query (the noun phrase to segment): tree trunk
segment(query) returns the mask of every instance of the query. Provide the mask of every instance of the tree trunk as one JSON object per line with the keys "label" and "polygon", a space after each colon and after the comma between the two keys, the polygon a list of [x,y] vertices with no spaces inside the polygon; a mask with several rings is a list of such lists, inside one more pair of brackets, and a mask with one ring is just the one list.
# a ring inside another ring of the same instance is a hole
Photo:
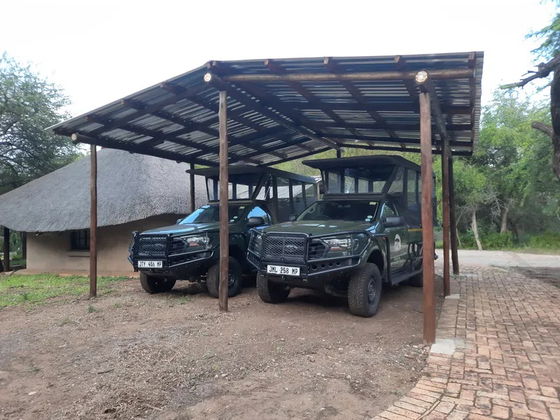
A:
{"label": "tree trunk", "polygon": [[483,250],[479,235],[477,223],[476,212],[476,210],[473,210],[472,215],[472,222],[471,226],[474,235],[478,250]]}
{"label": "tree trunk", "polygon": [[551,86],[551,118],[553,130],[551,137],[553,148],[553,169],[557,177],[560,179],[560,68],[556,68]]}
{"label": "tree trunk", "polygon": [[502,234],[507,233],[508,229],[507,230],[508,223],[508,219],[509,207],[507,206],[505,206],[502,211],[501,217],[501,221],[500,234]]}

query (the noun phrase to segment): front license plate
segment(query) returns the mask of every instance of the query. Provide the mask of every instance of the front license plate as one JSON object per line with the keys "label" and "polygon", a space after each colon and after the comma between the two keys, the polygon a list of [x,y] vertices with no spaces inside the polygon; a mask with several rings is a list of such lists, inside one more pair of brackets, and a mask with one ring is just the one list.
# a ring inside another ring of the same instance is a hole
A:
{"label": "front license plate", "polygon": [[163,262],[161,261],[138,261],[138,267],[141,268],[162,268],[163,264]]}
{"label": "front license plate", "polygon": [[275,265],[267,265],[267,273],[269,274],[282,275],[295,276],[299,276],[300,274],[300,268],[298,267],[283,266]]}

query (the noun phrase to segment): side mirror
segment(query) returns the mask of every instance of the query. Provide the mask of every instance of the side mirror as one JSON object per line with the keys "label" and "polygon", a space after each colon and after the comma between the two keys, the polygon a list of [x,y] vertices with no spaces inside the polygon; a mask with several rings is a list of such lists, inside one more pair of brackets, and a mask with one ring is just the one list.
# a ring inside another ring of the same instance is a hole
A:
{"label": "side mirror", "polygon": [[387,218],[386,216],[384,223],[385,227],[394,227],[401,226],[405,225],[405,221],[403,217],[401,216],[388,216]]}
{"label": "side mirror", "polygon": [[184,218],[180,218],[176,220],[176,224],[180,224],[180,223],[183,219]]}
{"label": "side mirror", "polygon": [[296,216],[294,215],[290,215],[289,217],[289,221],[294,221],[296,220]]}
{"label": "side mirror", "polygon": [[266,224],[265,223],[264,218],[260,217],[249,217],[247,222],[247,226],[250,227],[255,227]]}

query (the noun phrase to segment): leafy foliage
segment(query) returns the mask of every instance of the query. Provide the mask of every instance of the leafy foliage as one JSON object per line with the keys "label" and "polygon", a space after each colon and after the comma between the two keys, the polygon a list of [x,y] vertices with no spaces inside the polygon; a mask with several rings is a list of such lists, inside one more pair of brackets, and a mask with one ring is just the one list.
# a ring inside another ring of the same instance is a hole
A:
{"label": "leafy foliage", "polygon": [[[560,53],[560,13],[557,13],[554,17],[550,24],[539,30],[528,35],[529,38],[535,38],[542,39],[542,44],[533,51],[539,58],[550,59],[554,57]],[[558,8],[560,5],[560,1],[556,0],[554,2]]]}
{"label": "leafy foliage", "polygon": [[33,72],[29,67],[24,67],[4,53],[0,58],[0,194],[67,164],[77,156],[77,148],[65,137],[55,135],[44,129],[68,117],[61,110],[68,103],[66,98],[59,89]]}

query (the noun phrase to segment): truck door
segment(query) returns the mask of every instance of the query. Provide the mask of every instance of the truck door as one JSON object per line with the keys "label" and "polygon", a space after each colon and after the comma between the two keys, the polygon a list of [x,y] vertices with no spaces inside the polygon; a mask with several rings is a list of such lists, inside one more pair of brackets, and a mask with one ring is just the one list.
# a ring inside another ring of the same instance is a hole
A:
{"label": "truck door", "polygon": [[390,248],[390,256],[391,272],[397,272],[403,269],[407,259],[407,251],[408,243],[407,228],[403,218],[403,223],[396,226],[385,224],[388,217],[394,218],[394,217],[398,216],[395,206],[390,202],[386,202],[383,204],[380,221],[383,225],[383,232],[388,236]]}

